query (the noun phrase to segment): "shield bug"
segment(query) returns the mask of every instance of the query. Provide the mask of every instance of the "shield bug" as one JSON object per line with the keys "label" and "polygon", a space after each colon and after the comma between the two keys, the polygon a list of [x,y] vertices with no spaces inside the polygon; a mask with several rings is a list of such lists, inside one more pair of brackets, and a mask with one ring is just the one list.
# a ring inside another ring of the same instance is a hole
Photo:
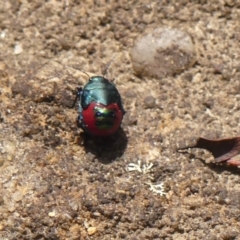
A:
{"label": "shield bug", "polygon": [[78,125],[82,128],[84,132],[94,136],[108,136],[114,134],[119,128],[121,124],[125,111],[122,105],[121,97],[117,89],[114,84],[107,79],[102,76],[94,76],[90,77],[87,73],[81,71],[87,75],[88,75],[89,79],[88,83],[82,88],[78,88],[75,100],[73,106],[75,106],[76,102],[79,102],[78,106],[78,110],[79,114],[77,120]]}

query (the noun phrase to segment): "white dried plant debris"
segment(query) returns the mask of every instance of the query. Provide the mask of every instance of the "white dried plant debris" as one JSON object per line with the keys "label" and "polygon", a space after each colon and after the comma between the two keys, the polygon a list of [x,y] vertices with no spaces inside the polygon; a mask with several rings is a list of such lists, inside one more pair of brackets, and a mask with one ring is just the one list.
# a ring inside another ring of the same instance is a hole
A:
{"label": "white dried plant debris", "polygon": [[[132,163],[128,164],[127,169],[129,171],[137,171],[143,174],[147,174],[150,173],[153,166],[153,163],[150,163],[142,164],[141,160],[138,160],[137,163]],[[146,182],[146,184],[150,186],[150,191],[151,191],[160,195],[161,196],[166,195],[166,192],[164,190],[164,183],[154,184],[150,182]],[[151,179],[151,176],[149,176],[148,179]]]}
{"label": "white dried plant debris", "polygon": [[160,195],[161,196],[166,195],[166,192],[164,190],[164,183],[157,184],[153,184],[149,182],[147,183],[146,184],[150,186],[150,191],[151,191]]}
{"label": "white dried plant debris", "polygon": [[149,172],[151,171],[149,170],[153,167],[153,163],[148,163],[150,164],[143,164],[142,168],[142,172],[145,174]]}
{"label": "white dried plant debris", "polygon": [[140,165],[141,163],[140,159],[137,164],[133,163],[129,163],[127,167],[127,171],[135,171],[142,172],[141,165]]}
{"label": "white dried plant debris", "polygon": [[138,160],[137,165],[136,163],[132,163],[128,164],[127,169],[129,171],[137,171],[144,174],[149,173],[152,167],[153,167],[153,163],[150,163],[142,164],[141,160]]}

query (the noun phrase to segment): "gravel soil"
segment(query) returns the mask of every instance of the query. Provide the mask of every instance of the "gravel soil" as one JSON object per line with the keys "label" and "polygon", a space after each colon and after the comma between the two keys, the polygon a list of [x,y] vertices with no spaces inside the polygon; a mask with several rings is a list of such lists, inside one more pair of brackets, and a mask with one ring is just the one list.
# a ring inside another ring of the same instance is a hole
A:
{"label": "gravel soil", "polygon": [[[75,1],[11,0],[0,0],[0,239],[10,240],[21,239],[83,239],[106,240],[122,239],[137,240],[183,239],[226,240],[240,239],[240,185],[238,168],[214,164],[212,155],[202,150],[193,150],[183,153],[176,152],[176,147],[179,143],[188,142],[200,136],[216,139],[239,136],[240,106],[240,2],[232,0],[191,1],[183,0],[132,0],[94,0]],[[176,28],[186,32],[192,37],[196,50],[196,62],[193,66],[174,76],[167,76],[160,79],[134,75],[129,53],[138,37],[158,27]],[[114,58],[105,76],[114,82],[121,94],[126,112],[121,128],[114,136],[104,140],[87,137],[76,125],[77,109],[72,107],[77,87],[87,84],[88,78],[80,70],[96,75],[101,75],[107,65]]]}

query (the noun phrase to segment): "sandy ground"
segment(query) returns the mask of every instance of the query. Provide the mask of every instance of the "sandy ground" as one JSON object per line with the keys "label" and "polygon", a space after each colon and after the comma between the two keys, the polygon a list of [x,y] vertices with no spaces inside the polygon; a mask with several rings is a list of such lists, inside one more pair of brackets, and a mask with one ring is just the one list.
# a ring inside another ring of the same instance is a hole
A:
{"label": "sandy ground", "polygon": [[[183,0],[143,1],[121,1],[88,0],[84,1],[0,0],[0,189],[0,239],[89,239],[100,240],[127,239],[131,240],[152,239],[184,239],[227,240],[240,239],[240,192],[239,169],[212,164],[213,158],[208,152],[196,150],[183,154],[176,151],[176,143],[202,136],[214,138],[239,136],[240,102],[240,2],[232,0],[190,1]],[[87,139],[76,125],[77,109],[71,108],[76,87],[84,85],[89,80],[78,69],[98,75],[115,55],[106,77],[113,80],[122,96],[126,113],[122,126],[115,137],[104,142]],[[194,66],[177,75],[160,79],[135,76],[133,71],[129,53],[137,37],[152,29],[165,26],[180,29],[190,34],[194,42],[197,60]]]}

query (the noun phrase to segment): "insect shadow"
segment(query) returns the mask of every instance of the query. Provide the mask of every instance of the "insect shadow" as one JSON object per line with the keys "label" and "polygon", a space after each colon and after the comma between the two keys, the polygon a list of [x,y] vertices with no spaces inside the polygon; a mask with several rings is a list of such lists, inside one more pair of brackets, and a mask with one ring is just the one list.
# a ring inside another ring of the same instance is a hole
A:
{"label": "insect shadow", "polygon": [[88,134],[84,132],[81,133],[78,139],[78,143],[84,147],[86,152],[87,153],[91,152],[90,153],[94,155],[94,159],[96,159],[100,162],[104,164],[108,164],[118,159],[123,155],[128,143],[128,139],[123,129],[120,127],[114,135],[110,136],[103,137],[91,136]]}

